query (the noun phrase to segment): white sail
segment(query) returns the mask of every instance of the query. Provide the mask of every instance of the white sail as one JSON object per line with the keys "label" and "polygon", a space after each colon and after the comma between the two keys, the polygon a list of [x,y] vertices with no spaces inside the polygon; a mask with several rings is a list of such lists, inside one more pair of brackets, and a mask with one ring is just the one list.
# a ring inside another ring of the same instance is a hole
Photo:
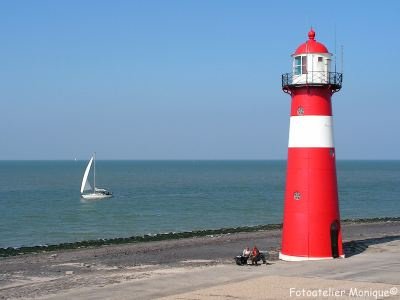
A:
{"label": "white sail", "polygon": [[88,164],[84,173],[84,175],[82,181],[81,188],[80,192],[83,193],[83,191],[90,189],[91,189],[91,187],[88,181],[88,177],[91,166],[93,162],[94,157],[92,156]]}
{"label": "white sail", "polygon": [[89,181],[90,180],[86,180],[85,187],[84,185],[84,190],[83,191],[93,190],[93,189]]}

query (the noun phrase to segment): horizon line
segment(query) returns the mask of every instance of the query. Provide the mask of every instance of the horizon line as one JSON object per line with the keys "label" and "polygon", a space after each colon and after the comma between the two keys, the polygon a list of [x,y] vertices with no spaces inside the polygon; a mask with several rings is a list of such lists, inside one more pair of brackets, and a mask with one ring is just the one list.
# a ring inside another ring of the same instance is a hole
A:
{"label": "horizon line", "polygon": [[[236,158],[230,159],[202,159],[204,158],[196,159],[197,158],[189,159],[151,159],[129,158],[104,158],[95,160],[99,161],[287,161],[287,158],[260,158],[250,159],[246,158],[240,159]],[[24,159],[0,159],[0,162],[13,161],[86,161],[90,159],[86,159],[77,158],[67,159],[64,158],[60,159],[28,159],[22,158]],[[400,158],[344,158],[342,159],[337,159],[337,161],[400,161]]]}

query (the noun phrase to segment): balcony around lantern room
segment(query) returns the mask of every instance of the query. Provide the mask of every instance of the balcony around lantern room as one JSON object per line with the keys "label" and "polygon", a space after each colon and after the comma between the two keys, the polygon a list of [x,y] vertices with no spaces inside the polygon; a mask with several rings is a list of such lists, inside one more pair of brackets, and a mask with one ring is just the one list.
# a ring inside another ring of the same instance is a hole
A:
{"label": "balcony around lantern room", "polygon": [[342,81],[343,75],[342,73],[321,71],[309,71],[304,73],[297,75],[293,73],[286,73],[282,74],[282,87],[283,91],[288,92],[293,88],[305,86],[330,86],[333,92],[336,92],[340,90],[342,86]]}

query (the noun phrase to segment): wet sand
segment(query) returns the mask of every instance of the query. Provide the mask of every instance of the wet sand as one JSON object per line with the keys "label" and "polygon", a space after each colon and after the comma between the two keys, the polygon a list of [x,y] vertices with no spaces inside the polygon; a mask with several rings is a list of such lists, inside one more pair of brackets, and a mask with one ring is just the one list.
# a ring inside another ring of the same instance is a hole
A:
{"label": "wet sand", "polygon": [[[356,282],[360,288],[374,287],[382,289],[400,285],[400,221],[387,222],[343,224],[343,233],[346,254],[348,258],[321,262],[311,262],[289,263],[277,260],[280,243],[281,233],[279,229],[255,232],[227,234],[177,240],[106,246],[73,250],[62,250],[4,258],[0,258],[0,299],[30,298],[53,299],[153,299],[163,297],[170,299],[226,299],[234,297],[241,299],[273,299],[289,297],[289,289],[296,283],[295,287],[313,288],[326,286],[349,287]],[[268,264],[256,267],[235,265],[233,259],[246,245],[251,246],[255,245],[269,253]]]}

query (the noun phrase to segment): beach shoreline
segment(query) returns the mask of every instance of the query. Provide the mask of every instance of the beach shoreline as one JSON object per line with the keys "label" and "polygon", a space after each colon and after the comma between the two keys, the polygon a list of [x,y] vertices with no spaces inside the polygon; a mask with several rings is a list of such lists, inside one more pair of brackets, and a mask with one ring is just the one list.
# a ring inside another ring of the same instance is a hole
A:
{"label": "beach shoreline", "polygon": [[[172,232],[153,234],[149,234],[141,236],[122,237],[103,239],[76,241],[78,242],[66,242],[58,244],[14,247],[0,248],[0,258],[10,256],[23,255],[31,253],[49,252],[54,251],[72,249],[80,249],[105,246],[114,245],[120,245],[136,243],[142,243],[158,241],[172,240],[211,236],[218,235],[240,233],[247,233],[280,229],[282,228],[282,224],[267,224],[265,225],[244,226],[215,229],[208,229],[178,232]],[[380,223],[391,222],[396,222],[400,221],[400,217],[377,217],[375,218],[367,218],[349,219],[341,220],[341,225],[356,224]]]}
{"label": "beach shoreline", "polygon": [[[240,267],[235,265],[233,257],[241,252],[243,247],[257,245],[260,249],[268,252],[268,262],[273,265],[279,265],[277,259],[280,245],[281,229],[272,229],[259,231],[231,233],[190,238],[115,245],[77,249],[67,249],[48,252],[43,252],[0,258],[0,299],[27,298],[37,298],[56,297],[53,299],[63,299],[63,294],[84,290],[94,294],[100,288],[104,291],[117,285],[140,286],[145,281],[149,282],[166,278],[172,274],[183,274],[200,271],[204,272],[231,268],[240,275]],[[343,233],[345,250],[348,257],[356,257],[363,254],[371,244],[381,244],[395,242],[400,239],[400,221],[386,221],[376,222],[343,222]],[[209,287],[219,283],[225,283],[236,278],[228,276],[224,282],[215,280],[201,284],[202,280],[198,280],[199,285],[193,284],[193,288]],[[171,282],[169,290],[160,291],[159,297],[172,295],[176,293],[187,291],[187,287],[183,290],[178,287],[174,290],[174,282]],[[153,299],[154,295],[144,293],[140,299]],[[263,270],[259,268],[250,268],[250,270]],[[98,298],[103,298],[99,292]]]}

